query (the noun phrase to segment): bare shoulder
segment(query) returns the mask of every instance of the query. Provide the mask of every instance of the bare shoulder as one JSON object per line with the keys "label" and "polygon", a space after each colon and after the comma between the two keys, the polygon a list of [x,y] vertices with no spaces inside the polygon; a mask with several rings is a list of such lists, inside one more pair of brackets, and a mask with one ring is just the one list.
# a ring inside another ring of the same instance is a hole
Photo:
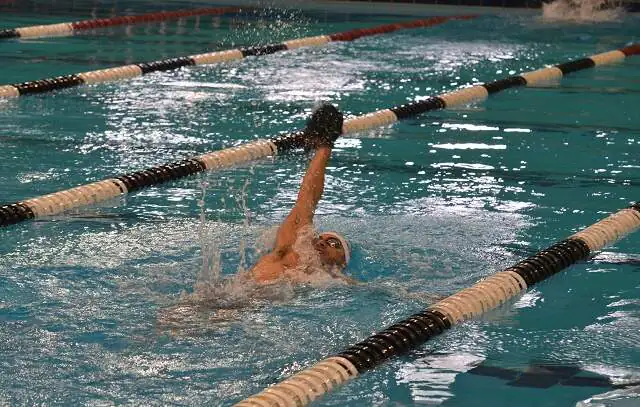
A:
{"label": "bare shoulder", "polygon": [[298,257],[290,248],[282,248],[284,249],[275,250],[261,257],[250,272],[251,277],[258,283],[267,283],[280,278],[283,277],[285,270],[297,265]]}

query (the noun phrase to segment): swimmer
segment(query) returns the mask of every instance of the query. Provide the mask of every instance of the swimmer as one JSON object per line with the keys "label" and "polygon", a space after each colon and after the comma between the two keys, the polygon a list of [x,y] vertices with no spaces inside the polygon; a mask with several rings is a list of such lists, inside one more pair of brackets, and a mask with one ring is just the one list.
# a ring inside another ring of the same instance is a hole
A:
{"label": "swimmer", "polygon": [[[351,248],[345,237],[336,232],[325,232],[316,235],[313,231],[313,217],[324,188],[325,173],[334,143],[342,132],[343,116],[333,105],[323,104],[315,110],[304,131],[308,148],[315,148],[315,152],[302,181],[295,205],[277,231],[275,246],[272,251],[260,258],[256,264],[249,272],[249,276],[258,284],[268,284],[283,279],[295,282],[304,280],[300,276],[324,273],[332,278],[354,284],[356,281],[344,275],[343,271],[351,258]],[[305,246],[311,250],[305,251]]]}

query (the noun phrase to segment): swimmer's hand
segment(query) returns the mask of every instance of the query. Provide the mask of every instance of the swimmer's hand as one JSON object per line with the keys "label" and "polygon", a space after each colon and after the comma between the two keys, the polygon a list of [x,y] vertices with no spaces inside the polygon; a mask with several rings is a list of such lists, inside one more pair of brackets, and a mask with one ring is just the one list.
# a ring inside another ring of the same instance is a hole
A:
{"label": "swimmer's hand", "polygon": [[343,119],[343,114],[335,107],[328,103],[324,103],[316,108],[308,121],[304,131],[306,137],[307,148],[315,148],[323,146],[332,148],[335,141],[342,133]]}

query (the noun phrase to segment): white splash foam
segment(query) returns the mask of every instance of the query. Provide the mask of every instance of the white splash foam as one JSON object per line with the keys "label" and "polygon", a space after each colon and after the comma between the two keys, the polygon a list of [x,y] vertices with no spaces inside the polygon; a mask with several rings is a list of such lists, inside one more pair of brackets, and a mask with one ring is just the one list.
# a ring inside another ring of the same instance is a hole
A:
{"label": "white splash foam", "polygon": [[596,395],[585,400],[581,401],[576,404],[576,407],[628,407],[637,406],[640,401],[640,386],[630,387],[631,388],[618,389],[608,392]]}
{"label": "white splash foam", "polygon": [[542,20],[548,22],[574,22],[578,23],[618,21],[623,18],[625,11],[619,0],[557,0],[551,3],[543,3],[543,11]]}

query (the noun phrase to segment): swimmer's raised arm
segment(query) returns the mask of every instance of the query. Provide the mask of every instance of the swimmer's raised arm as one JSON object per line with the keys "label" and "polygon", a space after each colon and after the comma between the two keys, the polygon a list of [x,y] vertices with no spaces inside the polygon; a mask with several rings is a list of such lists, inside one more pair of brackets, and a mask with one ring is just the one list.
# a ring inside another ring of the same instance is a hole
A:
{"label": "swimmer's raised arm", "polygon": [[304,226],[312,224],[313,217],[324,188],[324,182],[326,167],[331,154],[331,148],[323,146],[317,149],[304,177],[297,198],[296,204],[280,227],[277,234],[275,248],[277,250],[285,249],[293,245],[297,237],[298,230]]}
{"label": "swimmer's raised arm", "polygon": [[308,138],[309,146],[316,147],[315,153],[304,176],[295,205],[277,232],[275,247],[275,253],[284,252],[295,243],[299,229],[304,226],[312,224],[314,214],[323,192],[326,168],[331,155],[333,144],[341,133],[343,120],[342,114],[332,105],[325,104],[315,110],[305,129],[305,133]]}

